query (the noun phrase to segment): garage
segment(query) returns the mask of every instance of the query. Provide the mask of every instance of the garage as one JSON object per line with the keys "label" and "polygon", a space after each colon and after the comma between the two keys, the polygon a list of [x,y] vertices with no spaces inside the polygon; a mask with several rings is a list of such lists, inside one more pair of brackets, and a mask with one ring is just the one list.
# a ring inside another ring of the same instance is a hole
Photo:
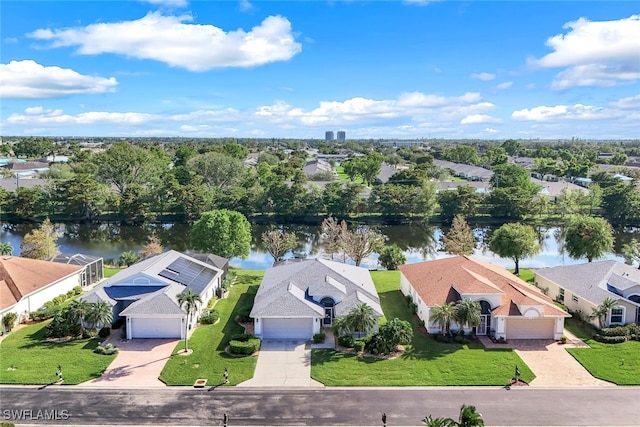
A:
{"label": "garage", "polygon": [[506,326],[506,335],[507,339],[554,339],[554,332],[555,318],[508,318]]}
{"label": "garage", "polygon": [[263,318],[262,333],[263,339],[301,339],[308,340],[312,338],[313,334],[313,319],[309,318]]}
{"label": "garage", "polygon": [[131,318],[131,338],[181,338],[181,318]]}

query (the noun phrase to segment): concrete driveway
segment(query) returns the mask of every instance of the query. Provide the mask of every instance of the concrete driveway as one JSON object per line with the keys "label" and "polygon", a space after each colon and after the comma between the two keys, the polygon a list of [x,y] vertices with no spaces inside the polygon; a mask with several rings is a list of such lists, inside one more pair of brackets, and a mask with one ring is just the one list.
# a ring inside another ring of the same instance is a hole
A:
{"label": "concrete driveway", "polygon": [[255,371],[253,378],[238,385],[238,387],[324,387],[321,383],[311,379],[311,346],[304,341],[278,340],[266,340],[262,342]]}
{"label": "concrete driveway", "polygon": [[158,378],[161,372],[176,346],[178,339],[135,339],[125,342],[112,342],[121,350],[102,376],[93,380],[80,384],[80,386],[105,387],[166,387]]}

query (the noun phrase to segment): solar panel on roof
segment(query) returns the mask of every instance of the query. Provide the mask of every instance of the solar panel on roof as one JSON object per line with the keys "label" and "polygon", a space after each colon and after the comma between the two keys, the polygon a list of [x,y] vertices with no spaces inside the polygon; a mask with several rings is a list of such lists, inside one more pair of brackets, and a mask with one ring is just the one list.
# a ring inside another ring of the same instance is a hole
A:
{"label": "solar panel on roof", "polygon": [[197,263],[184,258],[178,258],[173,262],[164,270],[159,273],[159,276],[163,277],[189,287],[199,292],[203,290],[210,281],[214,278],[216,273],[208,268]]}

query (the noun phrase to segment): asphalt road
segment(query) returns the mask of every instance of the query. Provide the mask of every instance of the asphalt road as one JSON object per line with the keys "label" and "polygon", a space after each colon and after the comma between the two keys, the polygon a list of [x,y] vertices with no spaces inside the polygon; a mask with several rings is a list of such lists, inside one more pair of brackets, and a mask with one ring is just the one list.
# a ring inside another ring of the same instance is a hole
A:
{"label": "asphalt road", "polygon": [[[327,425],[380,426],[382,412],[387,413],[387,426],[410,426],[421,425],[421,419],[427,415],[457,418],[459,408],[463,403],[475,405],[488,426],[640,426],[640,388],[554,389],[514,388],[510,390],[491,388],[398,388],[390,389],[334,388],[309,390],[253,389],[202,389],[180,388],[154,389],[94,389],[51,386],[45,388],[21,387],[0,387],[0,400],[2,421],[9,421],[19,425],[46,424],[65,425],[116,425],[125,426],[168,425],[197,426],[222,425],[224,413],[228,415],[228,426],[256,426]],[[44,420],[56,416],[58,420]]]}

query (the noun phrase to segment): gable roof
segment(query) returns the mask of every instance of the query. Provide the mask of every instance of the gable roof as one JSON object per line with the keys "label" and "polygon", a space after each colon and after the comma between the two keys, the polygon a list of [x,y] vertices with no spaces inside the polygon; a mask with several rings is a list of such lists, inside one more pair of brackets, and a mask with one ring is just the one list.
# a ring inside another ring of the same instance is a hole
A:
{"label": "gable roof", "polygon": [[62,264],[48,261],[38,260],[21,257],[7,256],[2,256],[0,260],[0,310],[14,305],[24,297],[49,285],[67,277],[81,270],[81,266]]}
{"label": "gable roof", "polygon": [[378,295],[370,275],[366,269],[332,261],[320,259],[306,259],[302,260],[286,260],[267,270],[256,295],[253,308],[250,317],[318,317],[324,315],[324,308],[312,299],[312,296],[320,297],[328,295],[343,294],[344,298],[335,306],[336,314],[348,312],[357,302],[370,304],[379,316],[383,315]]}
{"label": "gable roof", "polygon": [[486,294],[499,296],[501,304],[493,309],[494,315],[502,315],[517,316],[521,315],[518,306],[531,305],[542,306],[544,315],[553,316],[568,316],[568,314],[556,307],[552,300],[538,289],[530,285],[503,268],[466,256],[458,256],[436,260],[399,266],[400,270],[427,306],[435,306],[454,301],[461,295],[470,294]]}
{"label": "gable roof", "polygon": [[535,269],[536,275],[549,280],[570,291],[574,294],[596,305],[601,304],[606,297],[617,298],[621,297],[612,291],[616,289],[623,290],[635,285],[640,285],[640,270],[620,262],[612,260],[605,260],[588,263]]}

